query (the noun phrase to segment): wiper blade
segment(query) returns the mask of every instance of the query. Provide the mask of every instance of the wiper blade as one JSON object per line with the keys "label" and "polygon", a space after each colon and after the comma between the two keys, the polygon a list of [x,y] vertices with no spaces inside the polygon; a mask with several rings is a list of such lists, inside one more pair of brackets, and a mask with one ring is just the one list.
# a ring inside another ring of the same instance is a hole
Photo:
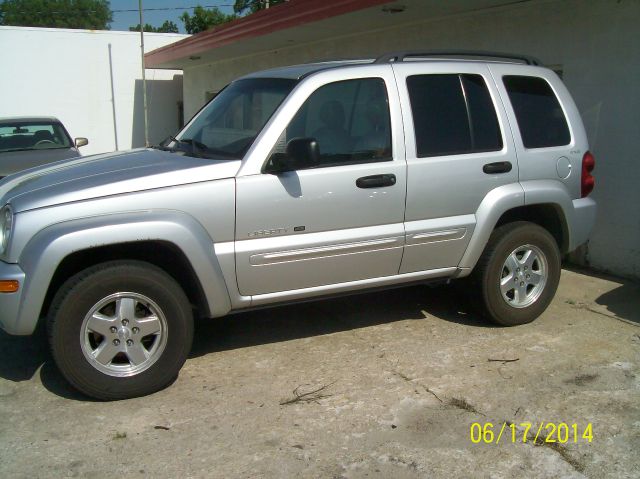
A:
{"label": "wiper blade", "polygon": [[158,149],[166,151],[176,151],[173,149],[166,146],[172,141],[178,143],[179,143],[179,139],[178,141],[174,136],[170,135],[169,135],[157,145],[151,145],[150,147],[154,149]]}
{"label": "wiper blade", "polygon": [[[192,156],[200,158],[211,159],[217,160],[222,158],[228,160],[237,160],[237,157],[225,151],[211,148],[204,144],[196,140],[190,138],[178,139],[172,136],[169,136],[158,145],[152,147],[154,148],[166,151],[175,152],[179,152],[188,156]],[[175,146],[171,148],[166,146],[170,141],[174,142]],[[180,146],[185,146],[186,144],[187,148],[180,148]]]}
{"label": "wiper blade", "polygon": [[[153,147],[161,150],[175,152],[179,151],[185,153],[191,154],[198,157],[202,157],[201,153],[201,149],[198,142],[196,140],[188,138],[184,139],[178,139],[170,135],[158,145]],[[173,142],[177,145],[172,148],[167,147],[169,142]],[[184,145],[188,145],[189,149],[180,148],[178,147]]]}

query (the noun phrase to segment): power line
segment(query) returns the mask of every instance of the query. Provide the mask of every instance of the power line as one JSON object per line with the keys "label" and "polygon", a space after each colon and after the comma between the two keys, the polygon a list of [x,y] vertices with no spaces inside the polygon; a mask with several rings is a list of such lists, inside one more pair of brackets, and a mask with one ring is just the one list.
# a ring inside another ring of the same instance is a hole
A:
{"label": "power line", "polygon": [[[169,7],[147,8],[142,9],[145,11],[159,11],[182,10],[189,10],[197,8],[197,6],[191,6],[187,7]],[[219,4],[215,5],[197,5],[205,8],[228,7],[233,7],[235,4]],[[111,9],[112,13],[131,12],[138,12],[138,9],[117,9],[112,11]]]}
{"label": "power line", "polygon": [[[151,11],[164,11],[187,10],[193,10],[199,6],[205,8],[231,7],[235,4],[218,4],[216,5],[203,5],[183,7],[167,7],[145,8],[142,10],[146,12]],[[41,14],[68,14],[68,11],[46,10],[48,11],[40,11],[30,12],[28,13]],[[140,9],[111,9],[111,13],[129,13],[133,12],[138,13]],[[87,9],[79,8],[77,9],[84,13],[100,13],[99,11]]]}

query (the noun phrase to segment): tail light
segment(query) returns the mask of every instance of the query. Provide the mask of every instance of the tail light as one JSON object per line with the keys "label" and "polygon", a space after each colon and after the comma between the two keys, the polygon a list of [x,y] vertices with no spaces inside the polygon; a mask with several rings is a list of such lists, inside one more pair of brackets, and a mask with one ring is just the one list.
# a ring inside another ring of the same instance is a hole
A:
{"label": "tail light", "polygon": [[591,174],[595,166],[595,159],[593,155],[588,151],[584,155],[582,161],[581,186],[581,197],[585,197],[589,195],[593,190],[595,185],[595,178]]}

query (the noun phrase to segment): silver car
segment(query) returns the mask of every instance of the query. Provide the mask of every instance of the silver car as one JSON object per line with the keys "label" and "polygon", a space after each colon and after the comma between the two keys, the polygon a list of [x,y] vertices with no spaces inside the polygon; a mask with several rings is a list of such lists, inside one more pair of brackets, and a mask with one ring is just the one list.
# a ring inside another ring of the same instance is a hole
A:
{"label": "silver car", "polygon": [[191,348],[194,315],[211,318],[259,307],[401,284],[465,280],[481,315],[504,326],[532,322],[551,302],[559,281],[561,256],[587,241],[595,219],[596,205],[592,198],[594,160],[576,104],[557,75],[527,56],[439,53],[394,53],[377,59],[300,65],[251,74],[231,83],[176,135],[157,147],[74,159],[7,177],[0,184],[0,325],[11,334],[31,334],[42,317],[47,323],[53,358],[68,381],[85,394],[103,399],[127,398],[155,392],[174,381]]}
{"label": "silver car", "polygon": [[30,168],[61,160],[80,156],[79,148],[89,143],[86,138],[77,138],[73,141],[63,125],[56,117],[16,117],[14,118],[0,118],[0,178]]}

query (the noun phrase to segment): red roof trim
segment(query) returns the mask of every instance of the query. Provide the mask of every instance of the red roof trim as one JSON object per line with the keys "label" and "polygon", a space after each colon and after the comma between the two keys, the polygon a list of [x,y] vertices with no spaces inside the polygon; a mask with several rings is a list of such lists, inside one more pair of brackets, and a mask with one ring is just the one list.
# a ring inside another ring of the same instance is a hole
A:
{"label": "red roof trim", "polygon": [[390,2],[392,0],[290,0],[284,3],[235,20],[224,25],[195,35],[145,54],[145,67],[150,68],[161,67],[163,64],[185,58],[241,40],[260,36],[301,25],[349,13],[359,10]]}

